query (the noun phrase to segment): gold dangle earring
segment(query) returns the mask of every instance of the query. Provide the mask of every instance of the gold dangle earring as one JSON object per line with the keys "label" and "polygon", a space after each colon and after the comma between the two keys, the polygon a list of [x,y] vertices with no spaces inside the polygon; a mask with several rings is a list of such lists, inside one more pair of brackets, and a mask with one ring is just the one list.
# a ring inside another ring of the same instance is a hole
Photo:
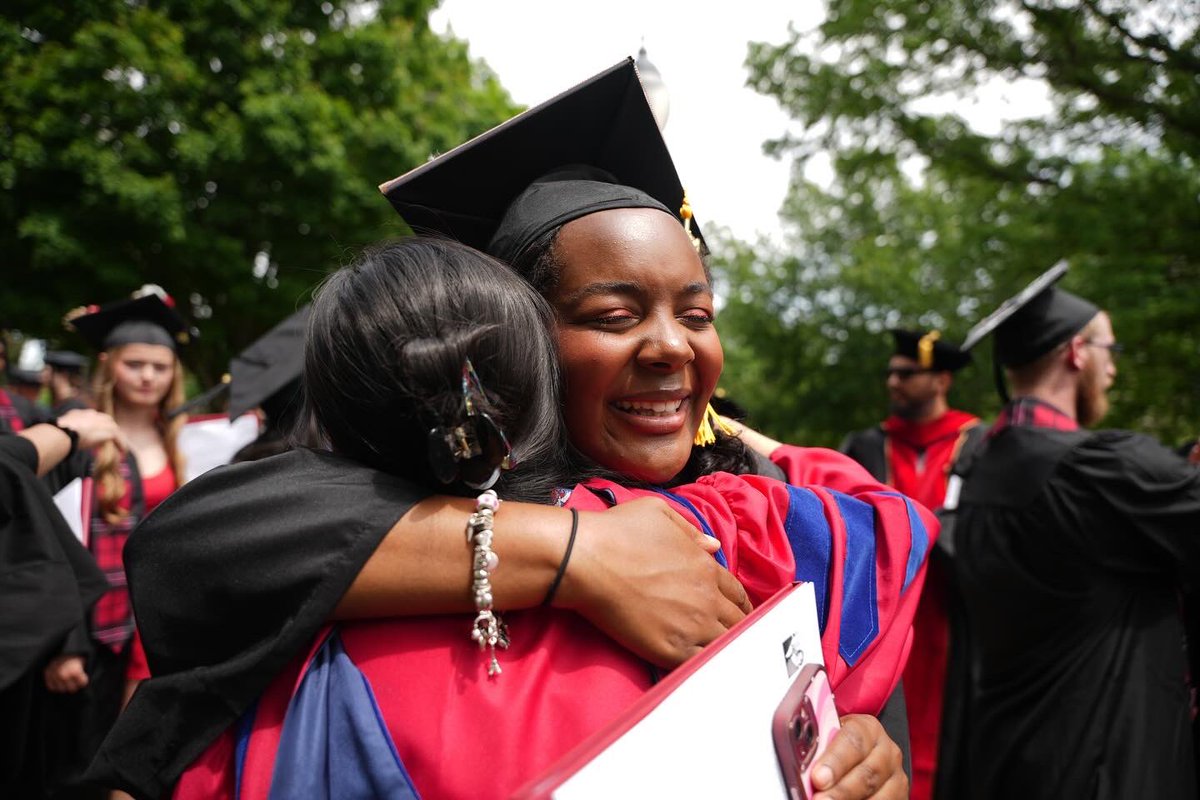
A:
{"label": "gold dangle earring", "polygon": [[715,429],[719,430],[727,435],[732,435],[736,432],[721,417],[710,403],[706,408],[704,416],[694,439],[694,446],[706,447],[715,443],[717,439]]}

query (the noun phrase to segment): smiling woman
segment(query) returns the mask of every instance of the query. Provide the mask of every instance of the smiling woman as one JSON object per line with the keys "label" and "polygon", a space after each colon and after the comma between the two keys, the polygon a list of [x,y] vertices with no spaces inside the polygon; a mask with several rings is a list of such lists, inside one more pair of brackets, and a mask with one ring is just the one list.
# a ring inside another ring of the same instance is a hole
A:
{"label": "smiling woman", "polygon": [[700,259],[677,221],[655,209],[619,209],[587,215],[564,226],[555,246],[562,265],[548,297],[557,314],[557,331],[566,384],[565,417],[575,445],[588,457],[622,474],[652,483],[668,483],[679,473],[691,455],[694,440],[723,367],[723,351],[714,323],[713,294]]}

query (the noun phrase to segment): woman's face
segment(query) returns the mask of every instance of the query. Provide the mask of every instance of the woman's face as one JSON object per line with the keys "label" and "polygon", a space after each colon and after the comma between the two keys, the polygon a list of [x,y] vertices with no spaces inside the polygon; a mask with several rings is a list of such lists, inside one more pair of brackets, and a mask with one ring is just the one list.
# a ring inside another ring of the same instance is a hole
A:
{"label": "woman's face", "polygon": [[173,351],[167,346],[135,343],[126,345],[109,354],[114,384],[114,393],[117,401],[130,406],[157,407],[169,391],[173,380],[176,359]]}
{"label": "woman's face", "polygon": [[557,236],[557,251],[563,267],[558,283],[548,298],[556,310],[558,339],[565,378],[565,418],[574,445],[600,465],[641,480],[660,483],[673,478],[690,457],[693,440],[723,367],[723,351],[714,324],[713,295],[699,257],[677,219],[654,209],[619,209],[597,212],[566,224]]}

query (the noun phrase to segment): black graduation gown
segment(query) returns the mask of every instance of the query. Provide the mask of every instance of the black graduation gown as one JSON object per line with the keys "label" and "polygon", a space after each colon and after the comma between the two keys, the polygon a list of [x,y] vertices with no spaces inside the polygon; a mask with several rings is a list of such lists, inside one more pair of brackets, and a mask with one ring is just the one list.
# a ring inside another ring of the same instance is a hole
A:
{"label": "black graduation gown", "polygon": [[427,491],[401,479],[324,452],[298,450],[262,460],[216,468],[178,489],[135,529],[124,552],[136,617],[153,677],[141,684],[90,768],[88,778],[148,798],[164,796],[184,769],[259,696],[273,678],[310,643],[386,533]]}
{"label": "black graduation gown", "polygon": [[1183,581],[1200,575],[1200,472],[1151,439],[1124,431],[1083,432],[1012,426],[987,441],[970,468],[957,516],[955,567],[969,622],[970,700],[963,723],[966,741],[949,796],[977,798],[1196,798],[1179,591]]}
{"label": "black graduation gown", "polygon": [[29,796],[42,791],[57,754],[48,752],[42,734],[47,722],[49,698],[43,684],[42,670],[50,657],[57,653],[66,635],[84,622],[89,609],[107,588],[103,575],[61,517],[45,485],[36,478],[37,453],[32,443],[18,436],[0,436],[0,796]]}

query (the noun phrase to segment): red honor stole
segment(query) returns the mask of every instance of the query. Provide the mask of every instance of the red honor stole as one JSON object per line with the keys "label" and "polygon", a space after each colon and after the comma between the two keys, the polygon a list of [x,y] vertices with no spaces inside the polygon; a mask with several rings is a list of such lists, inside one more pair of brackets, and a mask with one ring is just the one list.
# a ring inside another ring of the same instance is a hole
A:
{"label": "red honor stole", "polygon": [[[945,592],[945,579],[936,563],[930,563],[922,596],[913,621],[913,648],[903,674],[909,718],[912,771],[911,800],[931,800],[936,773],[946,670],[949,648],[949,628]],[[887,460],[889,470],[888,483],[930,509],[938,509],[944,500],[948,475],[961,446],[964,433],[979,422],[977,417],[961,411],[951,410],[932,422],[917,423],[892,416],[885,421]]]}
{"label": "red honor stole", "polygon": [[959,450],[962,433],[979,423],[979,418],[966,412],[951,409],[937,419],[929,422],[915,422],[892,416],[884,421],[883,428],[887,436],[885,447],[889,473],[887,483],[931,510],[937,510],[943,503],[949,471]]}

